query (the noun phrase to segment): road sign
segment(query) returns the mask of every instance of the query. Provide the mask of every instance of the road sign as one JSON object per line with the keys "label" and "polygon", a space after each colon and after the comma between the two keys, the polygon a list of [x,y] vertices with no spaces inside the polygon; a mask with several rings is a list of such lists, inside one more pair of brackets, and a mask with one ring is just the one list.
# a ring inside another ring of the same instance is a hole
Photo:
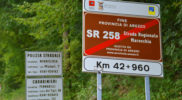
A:
{"label": "road sign", "polygon": [[62,78],[36,78],[30,79],[32,78],[27,78],[26,81],[26,100],[63,100],[63,87]]}
{"label": "road sign", "polygon": [[61,52],[35,52],[27,51],[26,54],[26,76],[47,76],[58,75],[62,75],[62,56]]}
{"label": "road sign", "polygon": [[[145,3],[134,2],[122,1],[115,2],[110,0],[111,1],[107,0],[83,0],[83,11],[86,12],[92,12],[105,13],[109,14],[111,13],[115,15],[118,14],[127,15],[142,16],[149,17],[153,17],[160,18],[160,6],[159,4]],[[88,2],[93,2],[93,5],[92,5]]]}
{"label": "road sign", "polygon": [[101,71],[104,73],[124,74],[131,75],[152,76],[157,77],[163,77],[163,71],[162,54],[161,41],[160,18],[160,6],[156,4],[150,4],[127,2],[119,2],[107,1],[93,0],[95,5],[90,6],[89,3],[90,0],[85,0],[83,10],[83,51],[83,63],[82,70],[85,72],[96,72]]}
{"label": "road sign", "polygon": [[126,60],[116,59],[112,59],[96,58],[86,57],[84,63],[84,68],[88,71],[100,71],[104,73],[114,73],[119,74],[121,73],[129,75],[136,75],[138,74],[142,75],[146,75],[150,74],[154,76],[158,76],[163,74],[161,73],[163,69],[161,67],[161,63],[149,62],[145,61],[147,62],[141,61],[143,62],[139,61]]}

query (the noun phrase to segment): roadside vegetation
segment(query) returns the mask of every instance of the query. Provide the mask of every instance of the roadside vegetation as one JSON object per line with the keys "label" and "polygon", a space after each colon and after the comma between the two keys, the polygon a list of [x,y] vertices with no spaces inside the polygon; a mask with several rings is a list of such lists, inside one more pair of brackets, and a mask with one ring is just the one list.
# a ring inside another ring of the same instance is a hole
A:
{"label": "roadside vegetation", "polygon": [[[81,72],[82,60],[82,0],[0,0],[0,83],[2,87],[0,94],[0,100],[25,100],[25,51],[63,51],[63,62],[64,84],[64,100],[96,100],[96,74]],[[161,15],[162,39],[163,51],[164,73],[164,78],[151,78],[151,100],[182,100],[182,29],[182,0],[129,0],[132,1],[154,3],[159,3],[161,6]],[[145,100],[144,87],[144,78],[141,77],[118,75],[103,74],[103,100]]]}

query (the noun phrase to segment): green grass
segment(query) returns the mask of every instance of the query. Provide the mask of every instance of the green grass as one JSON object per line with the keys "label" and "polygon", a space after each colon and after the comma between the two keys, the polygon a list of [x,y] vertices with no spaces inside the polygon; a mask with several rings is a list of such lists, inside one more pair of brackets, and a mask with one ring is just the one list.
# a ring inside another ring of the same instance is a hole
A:
{"label": "green grass", "polygon": [[13,91],[13,92],[6,94],[1,94],[0,96],[0,100],[25,100],[26,96],[25,95],[26,91],[25,93],[25,86],[22,86],[21,88]]}

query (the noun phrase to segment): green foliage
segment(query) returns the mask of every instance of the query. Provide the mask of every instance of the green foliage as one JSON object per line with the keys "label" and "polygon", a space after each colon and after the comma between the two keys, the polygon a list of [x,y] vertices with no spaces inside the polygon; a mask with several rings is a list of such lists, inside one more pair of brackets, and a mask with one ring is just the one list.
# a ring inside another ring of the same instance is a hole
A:
{"label": "green foliage", "polygon": [[[0,100],[25,100],[25,62],[24,51],[62,51],[64,56],[63,58],[64,88],[64,100],[96,100],[96,74],[81,73],[82,51],[82,16],[82,0],[0,0],[0,63],[0,83],[2,86],[2,91],[0,91]],[[129,1],[161,3],[161,19],[163,52],[164,68],[164,78],[162,79],[151,78],[151,100],[182,100],[182,61],[182,0],[130,0]],[[117,75],[105,75],[103,77],[103,100],[144,100],[145,96],[144,91],[144,81],[143,77],[136,77]]]}

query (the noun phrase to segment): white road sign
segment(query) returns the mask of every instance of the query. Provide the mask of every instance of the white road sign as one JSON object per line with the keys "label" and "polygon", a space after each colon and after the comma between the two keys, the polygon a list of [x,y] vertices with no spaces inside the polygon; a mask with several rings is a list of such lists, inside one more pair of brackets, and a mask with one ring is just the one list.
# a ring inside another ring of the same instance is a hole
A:
{"label": "white road sign", "polygon": [[154,76],[158,76],[162,75],[162,70],[163,70],[161,66],[162,66],[162,63],[154,62],[147,62],[147,61],[145,62],[135,61],[119,59],[110,59],[96,58],[92,58],[88,57],[90,58],[85,58],[84,65],[85,69],[88,71],[92,72],[99,71],[105,73],[122,74],[135,75],[140,74],[141,76],[145,76],[150,74],[150,75]]}
{"label": "white road sign", "polygon": [[63,85],[62,78],[27,78],[26,81],[26,100],[63,100]]}
{"label": "white road sign", "polygon": [[[106,0],[108,1],[104,0],[82,0],[84,1],[83,6],[85,7],[83,7],[84,9],[83,10],[87,12],[87,11],[90,12],[107,13],[109,14],[110,13],[116,14],[129,15],[141,16],[150,17],[155,17],[159,18],[160,16],[160,6],[159,4],[145,3],[132,2],[124,1],[120,2],[122,1],[112,1]],[[149,12],[150,9],[148,8],[152,7],[154,11],[155,12]]]}
{"label": "white road sign", "polygon": [[62,75],[62,56],[61,52],[35,52],[27,51],[26,54],[26,76],[45,76],[58,75]]}

